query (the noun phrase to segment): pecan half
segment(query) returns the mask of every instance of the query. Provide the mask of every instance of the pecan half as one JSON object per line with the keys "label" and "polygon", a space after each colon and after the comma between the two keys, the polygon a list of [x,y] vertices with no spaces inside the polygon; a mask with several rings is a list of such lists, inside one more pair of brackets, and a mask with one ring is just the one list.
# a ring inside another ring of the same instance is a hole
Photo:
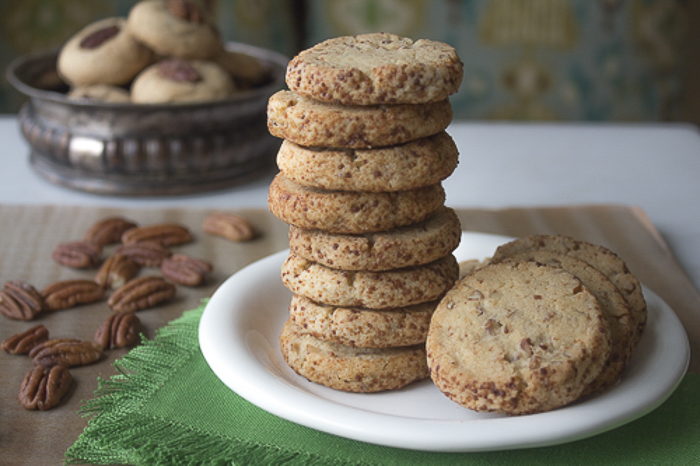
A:
{"label": "pecan half", "polygon": [[82,304],[92,303],[98,301],[103,298],[104,294],[103,288],[93,280],[81,279],[74,279],[57,282],[46,287],[41,293],[45,303],[47,310],[54,311],[70,308]]}
{"label": "pecan half", "polygon": [[101,287],[115,289],[120,287],[137,275],[142,267],[128,255],[112,255],[102,265],[98,271],[94,279]]}
{"label": "pecan half", "polygon": [[72,241],[58,244],[53,251],[52,256],[53,260],[61,265],[73,268],[93,268],[98,267],[101,261],[101,256],[102,248],[97,244],[86,241]]}
{"label": "pecan half", "polygon": [[122,287],[118,289],[112,294],[108,300],[108,304],[115,312],[133,312],[153,307],[172,298],[176,290],[175,286],[161,277],[153,276],[144,276],[132,280]]}
{"label": "pecan half", "polygon": [[39,409],[40,410],[47,410],[57,405],[69,391],[71,387],[73,379],[69,371],[66,367],[58,365],[58,366],[49,367],[37,366],[27,373],[20,385],[20,392],[18,398],[22,406],[29,410]]}
{"label": "pecan half", "polygon": [[255,228],[251,222],[245,218],[237,214],[222,212],[217,212],[205,218],[203,225],[204,231],[213,235],[222,237],[234,242],[246,241],[255,238],[258,234]]}
{"label": "pecan half", "polygon": [[158,63],[158,71],[161,76],[171,81],[180,82],[195,83],[203,79],[197,71],[189,62],[181,59],[167,59]]}
{"label": "pecan half", "polygon": [[127,245],[147,241],[154,241],[165,247],[190,243],[193,239],[188,229],[183,226],[175,224],[158,224],[142,227],[134,228],[125,232],[122,236],[121,240],[123,244]]}
{"label": "pecan half", "polygon": [[104,43],[116,36],[120,31],[119,25],[113,25],[98,30],[91,33],[81,40],[80,44],[80,48],[87,49],[94,49],[100,46]]}
{"label": "pecan half", "polygon": [[131,346],[137,341],[141,324],[139,319],[134,313],[113,313],[107,318],[97,330],[94,337],[94,342],[103,349],[120,348]]}
{"label": "pecan half", "polygon": [[36,346],[48,340],[49,333],[47,329],[43,324],[39,324],[30,328],[24,332],[18,333],[8,338],[1,343],[0,346],[3,350],[11,354],[27,354]]}
{"label": "pecan half", "polygon": [[197,259],[184,254],[175,254],[169,258],[164,259],[161,265],[161,271],[163,276],[178,284],[188,286],[197,286],[203,283],[206,275],[211,272],[212,268],[211,264],[203,260]]}
{"label": "pecan half", "polygon": [[102,348],[93,342],[70,338],[64,338],[49,340],[36,346],[28,353],[34,364],[49,367],[60,365],[67,367],[77,366],[89,364],[98,361],[103,355]]}
{"label": "pecan half", "polygon": [[144,241],[120,246],[114,250],[114,256],[128,256],[139,265],[143,267],[157,267],[161,265],[162,260],[168,257],[172,254],[170,250],[155,241]]}
{"label": "pecan half", "polygon": [[95,223],[85,232],[83,239],[102,246],[119,243],[124,232],[132,228],[137,227],[137,224],[121,217],[109,217]]}
{"label": "pecan half", "polygon": [[44,300],[40,294],[31,284],[17,280],[13,280],[4,283],[0,296],[0,312],[7,317],[14,319],[27,321],[32,320],[43,311],[45,310],[45,305]]}
{"label": "pecan half", "polygon": [[167,7],[170,13],[174,16],[189,22],[198,23],[203,23],[204,19],[201,10],[193,2],[185,0],[167,0]]}

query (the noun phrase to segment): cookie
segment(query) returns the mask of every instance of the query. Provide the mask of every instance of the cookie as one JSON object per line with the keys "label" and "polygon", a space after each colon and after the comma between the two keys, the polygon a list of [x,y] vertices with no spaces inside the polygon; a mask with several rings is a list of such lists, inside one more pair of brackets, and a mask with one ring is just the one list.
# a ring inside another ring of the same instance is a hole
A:
{"label": "cookie", "polygon": [[632,321],[628,304],[615,285],[600,271],[582,260],[552,251],[540,250],[517,254],[507,259],[515,261],[526,260],[560,267],[576,276],[595,296],[599,302],[611,334],[611,352],[600,374],[584,390],[583,395],[600,392],[616,384],[630,360],[634,347]]}
{"label": "cookie", "polygon": [[372,309],[386,309],[409,306],[438,299],[453,286],[458,277],[459,269],[456,259],[450,255],[426,265],[381,272],[351,271],[342,271],[326,267],[290,254],[282,267],[282,284],[294,293],[308,298],[314,301],[334,306],[351,307],[360,307]]}
{"label": "cookie", "polygon": [[374,149],[345,149],[313,148],[300,146],[289,141],[283,142],[277,156],[277,164],[280,170],[288,179],[305,186],[329,190],[380,192],[388,192],[415,189],[439,183],[452,174],[458,163],[458,151],[456,145],[450,136],[444,131],[432,136],[412,141],[404,144]]}
{"label": "cookie", "polygon": [[360,35],[332,38],[299,53],[287,66],[286,82],[290,90],[316,100],[345,105],[404,104],[419,104],[443,100],[458,91],[463,75],[463,65],[454,48],[444,43],[424,39],[416,41],[388,33],[372,33]]}
{"label": "cookie", "polygon": [[62,48],[59,54],[57,62],[57,70],[62,79],[72,86],[81,86],[97,84],[102,84],[120,86],[128,83],[141,71],[154,61],[152,52],[141,44],[128,32],[125,19],[120,17],[112,17],[95,22],[85,27],[69,39]]}
{"label": "cookie", "polygon": [[436,134],[446,129],[452,120],[453,112],[450,102],[446,100],[420,105],[340,106],[316,101],[299,95],[290,91],[282,90],[272,95],[268,101],[267,111],[268,129],[272,135],[307,147],[356,148],[367,148],[397,145]]}
{"label": "cookie", "polygon": [[577,399],[601,371],[610,353],[610,334],[597,298],[575,276],[561,268],[532,262],[508,262],[488,265],[466,276],[442,299],[433,316],[426,343],[428,363],[433,381],[444,394],[457,403],[475,411],[517,415],[541,412],[563,406]]}
{"label": "cookie", "polygon": [[167,59],[150,66],[138,75],[134,81],[131,90],[131,98],[134,103],[151,104],[158,103],[163,104],[197,102],[203,102],[228,98],[234,90],[234,85],[229,75],[220,67],[212,62],[193,60]]}
{"label": "cookie", "polygon": [[461,227],[459,219],[453,209],[442,206],[433,216],[422,222],[390,230],[359,235],[334,234],[319,230],[305,230],[291,225],[289,231],[289,246],[292,253],[300,257],[334,269],[349,270],[381,271],[424,264],[432,262],[453,252],[459,245],[461,238]]}
{"label": "cookie", "polygon": [[574,257],[583,260],[596,268],[606,275],[620,291],[629,305],[631,314],[634,341],[638,343],[647,321],[647,309],[641,284],[638,280],[629,270],[625,262],[614,252],[602,246],[560,235],[534,235],[521,238],[500,246],[494,253],[493,262],[499,262],[515,254],[529,251],[544,250],[556,252]]}
{"label": "cookie", "polygon": [[312,230],[316,229],[334,233],[360,234],[387,230],[423,221],[432,215],[444,204],[445,196],[444,190],[440,184],[408,191],[372,193],[368,192],[328,191],[305,187],[288,179],[279,173],[270,184],[268,195],[268,207],[275,216],[286,223],[305,229]]}
{"label": "cookie", "polygon": [[92,84],[94,85],[78,86],[72,89],[67,93],[66,97],[71,100],[83,100],[97,102],[122,103],[129,103],[131,99],[129,91],[121,87],[102,84]]}
{"label": "cookie", "polygon": [[239,88],[247,89],[264,84],[270,77],[270,69],[259,60],[252,56],[238,51],[222,49],[213,59],[216,63],[229,73]]}
{"label": "cookie", "polygon": [[318,339],[329,341],[352,347],[384,347],[407,346],[425,343],[431,317],[439,301],[434,301],[401,308],[378,310],[350,307],[339,307],[318,303],[296,294],[292,299],[289,309],[290,316],[293,322]]}
{"label": "cookie", "polygon": [[280,348],[285,361],[295,372],[313,382],[335,389],[349,392],[368,393],[401,388],[411,383],[428,377],[425,349],[423,345],[388,348],[355,348],[321,340],[310,335],[288,320],[280,334]]}
{"label": "cookie", "polygon": [[160,56],[187,59],[208,60],[213,58],[220,53],[223,47],[219,33],[204,11],[192,2],[157,0],[148,0],[136,3],[129,12],[127,23],[128,29],[134,37]]}

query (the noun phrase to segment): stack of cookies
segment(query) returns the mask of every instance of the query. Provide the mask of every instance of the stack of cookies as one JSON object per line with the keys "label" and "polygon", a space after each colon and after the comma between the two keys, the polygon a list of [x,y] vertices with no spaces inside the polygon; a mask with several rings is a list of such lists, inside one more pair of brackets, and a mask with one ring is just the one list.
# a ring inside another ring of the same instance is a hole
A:
{"label": "stack of cookies", "polygon": [[458,278],[459,267],[452,253],[459,243],[462,228],[454,211],[444,206],[445,195],[441,182],[455,170],[458,160],[457,148],[445,130],[453,117],[448,97],[457,91],[462,77],[462,64],[452,46],[428,40],[415,41],[390,34],[379,33],[330,39],[298,54],[289,64],[286,79],[289,89],[271,96],[268,106],[268,128],[273,135],[284,139],[277,160],[280,172],[271,183],[268,200],[270,211],[289,225],[290,254],[282,269],[282,283],[294,293],[289,309],[290,316],[279,339],[285,361],[299,374],[316,383],[344,391],[367,392],[396,389],[429,376],[424,345],[434,307]]}
{"label": "stack of cookies", "polygon": [[488,264],[477,268],[462,279],[443,299],[434,313],[427,340],[428,362],[433,380],[440,390],[457,403],[474,410],[515,415],[541,412],[561,407],[586,395],[598,393],[615,385],[626,367],[646,325],[647,309],[641,285],[619,256],[602,246],[559,235],[536,235],[517,239],[498,248]]}

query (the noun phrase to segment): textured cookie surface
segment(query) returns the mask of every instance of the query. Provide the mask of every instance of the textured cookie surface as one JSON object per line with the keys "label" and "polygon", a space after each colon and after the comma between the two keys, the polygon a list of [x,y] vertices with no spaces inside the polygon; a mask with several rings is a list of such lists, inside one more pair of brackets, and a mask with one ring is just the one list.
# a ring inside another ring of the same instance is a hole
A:
{"label": "textured cookie surface", "polygon": [[366,347],[380,347],[407,346],[425,343],[431,317],[438,303],[434,301],[401,308],[378,310],[360,308],[331,306],[318,303],[296,294],[292,299],[289,309],[291,319],[308,333],[317,338],[349,346]]}
{"label": "textured cookie surface", "polygon": [[587,386],[597,377],[610,353],[610,335],[597,299],[576,277],[560,268],[531,262],[489,264],[476,270],[464,278],[442,299],[433,316],[426,344],[431,377],[439,389],[448,397],[462,406],[478,411],[520,415],[551,410],[576,400]]}
{"label": "textured cookie surface", "polygon": [[268,101],[267,112],[268,129],[272,135],[307,147],[358,148],[380,147],[400,144],[439,133],[449,126],[453,116],[453,112],[450,102],[446,100],[420,105],[409,105],[342,106],[316,101],[286,90],[282,90],[272,95]]}
{"label": "textured cookie surface", "polygon": [[436,300],[452,287],[458,276],[459,268],[455,258],[451,255],[426,265],[381,272],[345,271],[328,268],[316,263],[290,255],[282,266],[282,283],[291,291],[314,301],[334,306],[353,307],[360,307],[372,309],[384,309],[400,307]]}
{"label": "textured cookie surface", "polygon": [[389,348],[355,348],[321,340],[309,335],[288,319],[280,335],[280,348],[286,362],[295,372],[311,381],[335,389],[351,392],[368,393],[401,388],[411,383],[428,377],[425,349],[423,345]]}
{"label": "textured cookie surface", "polygon": [[287,66],[286,81],[291,90],[317,100],[347,105],[367,105],[389,103],[405,103],[416,104],[443,100],[457,92],[463,76],[463,65],[453,47],[443,43],[424,39],[416,41],[388,33],[374,33],[362,35],[338,37],[324,41],[298,54]]}
{"label": "textured cookie surface", "polygon": [[441,207],[435,214],[425,221],[407,226],[385,231],[360,235],[334,234],[319,230],[304,230],[291,225],[289,231],[289,244],[291,252],[302,258],[336,269],[378,271],[426,264],[452,253],[459,245],[461,237],[461,224],[454,210],[447,207]]}
{"label": "textured cookie surface", "polygon": [[599,392],[615,384],[626,367],[632,355],[634,347],[632,322],[629,307],[626,301],[615,285],[600,271],[582,260],[559,253],[544,250],[540,250],[513,255],[509,260],[524,260],[537,262],[560,267],[576,276],[595,296],[599,302],[611,334],[611,352],[600,374],[585,388],[583,395]]}
{"label": "textured cookie surface", "polygon": [[450,175],[458,165],[458,150],[452,138],[444,131],[433,136],[416,140],[405,144],[375,149],[347,149],[309,148],[295,144],[289,141],[284,141],[277,155],[277,164],[281,172],[289,179],[303,185],[320,189],[354,191],[384,192],[414,189],[439,183]]}
{"label": "textured cookie surface", "polygon": [[440,184],[408,191],[372,193],[367,192],[329,191],[305,187],[287,179],[282,174],[278,174],[271,183],[268,194],[268,205],[272,214],[286,223],[308,230],[318,229],[334,233],[360,234],[387,230],[423,221],[443,206],[445,198],[444,190]]}
{"label": "textured cookie surface", "polygon": [[560,235],[534,235],[517,239],[501,246],[494,252],[493,262],[499,262],[517,253],[539,250],[547,250],[571,256],[584,261],[598,269],[612,281],[622,294],[629,305],[631,314],[634,342],[638,341],[646,325],[647,319],[647,309],[641,285],[636,277],[631,273],[622,259],[612,251],[602,246]]}

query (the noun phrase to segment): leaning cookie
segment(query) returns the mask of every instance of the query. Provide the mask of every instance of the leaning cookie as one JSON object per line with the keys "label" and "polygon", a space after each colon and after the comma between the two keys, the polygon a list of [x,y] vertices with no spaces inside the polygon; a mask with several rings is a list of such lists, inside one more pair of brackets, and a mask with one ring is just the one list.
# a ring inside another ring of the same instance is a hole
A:
{"label": "leaning cookie", "polygon": [[560,268],[533,262],[507,262],[479,268],[458,282],[441,301],[433,316],[426,344],[432,380],[445,395],[460,405],[476,411],[518,415],[536,413],[558,408],[576,400],[601,371],[610,353],[610,334],[597,298],[574,275]]}
{"label": "leaning cookie", "polygon": [[410,105],[340,106],[313,100],[289,91],[283,90],[271,95],[267,107],[268,129],[272,135],[307,147],[363,148],[391,146],[434,135],[446,129],[452,120],[453,112],[449,99],[421,105]]}
{"label": "leaning cookie", "polygon": [[292,253],[300,257],[335,269],[352,270],[379,271],[414,266],[429,263],[452,253],[459,245],[461,238],[461,225],[458,217],[454,210],[443,206],[433,215],[424,221],[395,229],[358,235],[335,234],[320,230],[307,230],[291,225],[289,231],[289,246]]}
{"label": "leaning cookie", "polygon": [[237,87],[246,88],[254,87],[263,84],[268,78],[270,74],[270,70],[261,61],[254,57],[238,51],[222,49],[212,60],[218,64],[233,78],[237,85]]}
{"label": "leaning cookie", "polygon": [[88,25],[68,40],[59,53],[57,64],[58,73],[66,82],[73,86],[99,84],[114,85],[118,86],[126,84],[153,61],[153,53],[141,44],[128,32],[125,18],[115,17],[104,19]]}
{"label": "leaning cookie", "polygon": [[149,0],[136,3],[132,8],[128,16],[128,28],[134,37],[162,57],[173,57],[177,58],[207,60],[217,55],[223,48],[219,33],[207,16],[206,12],[193,2],[156,0]]}
{"label": "leaning cookie", "polygon": [[292,299],[289,309],[291,319],[308,333],[319,339],[353,347],[385,347],[408,346],[424,343],[428,332],[430,320],[438,301],[433,301],[405,307],[379,310],[353,307],[332,306],[316,302],[296,294]]}
{"label": "leaning cookie", "polygon": [[232,81],[228,74],[215,63],[195,60],[189,61],[177,59],[167,59],[152,65],[137,76],[132,85],[131,92],[131,98],[134,103],[174,103],[201,102],[228,98],[235,89]]}
{"label": "leaning cookie", "polygon": [[303,147],[285,139],[277,155],[277,164],[281,172],[289,179],[305,186],[329,190],[381,192],[399,191],[419,188],[439,183],[452,174],[458,163],[458,151],[456,145],[450,136],[444,131],[432,136],[415,140],[405,144],[373,149],[343,149]]}
{"label": "leaning cookie", "polygon": [[368,393],[401,388],[411,383],[428,377],[425,349],[423,345],[389,348],[355,348],[321,340],[306,333],[289,319],[284,327],[280,336],[280,348],[286,362],[295,372],[313,382],[335,389],[349,392]]}
{"label": "leaning cookie", "polygon": [[355,271],[343,271],[329,268],[290,254],[282,267],[281,277],[283,285],[292,292],[317,302],[334,306],[349,307],[359,307],[371,309],[388,309],[408,306],[438,299],[453,286],[458,277],[459,267],[454,256],[450,255],[429,264],[401,269],[379,272]]}
{"label": "leaning cookie", "polygon": [[535,235],[520,238],[498,247],[493,256],[493,262],[498,262],[519,253],[540,250],[546,250],[568,255],[584,261],[598,269],[612,281],[629,304],[631,315],[634,341],[638,342],[644,330],[647,320],[647,309],[642,287],[636,276],[631,273],[626,264],[617,254],[603,246],[561,235]]}
{"label": "leaning cookie", "polygon": [[81,100],[97,102],[118,103],[129,103],[131,100],[129,91],[121,87],[101,84],[93,84],[95,85],[79,86],[72,89],[67,93],[66,97],[71,100]]}
{"label": "leaning cookie", "polygon": [[443,100],[456,93],[462,80],[463,66],[454,48],[444,43],[424,39],[416,41],[388,33],[372,33],[363,35],[339,37],[327,40],[299,53],[287,66],[286,81],[291,90],[313,99],[345,105],[368,105],[389,103],[394,104],[402,103],[419,104]]}
{"label": "leaning cookie", "polygon": [[560,267],[576,276],[592,292],[599,302],[611,334],[611,352],[601,372],[584,390],[583,395],[591,394],[602,391],[616,384],[630,360],[634,347],[632,321],[628,304],[622,295],[612,282],[600,271],[582,260],[552,251],[540,250],[517,254],[508,258],[509,261],[531,261]]}
{"label": "leaning cookie", "polygon": [[286,223],[308,230],[322,230],[332,233],[360,234],[387,230],[416,223],[425,220],[443,206],[445,197],[444,188],[439,184],[407,191],[374,193],[368,192],[329,191],[305,187],[287,179],[279,173],[271,182],[268,194],[268,206],[273,215]]}

